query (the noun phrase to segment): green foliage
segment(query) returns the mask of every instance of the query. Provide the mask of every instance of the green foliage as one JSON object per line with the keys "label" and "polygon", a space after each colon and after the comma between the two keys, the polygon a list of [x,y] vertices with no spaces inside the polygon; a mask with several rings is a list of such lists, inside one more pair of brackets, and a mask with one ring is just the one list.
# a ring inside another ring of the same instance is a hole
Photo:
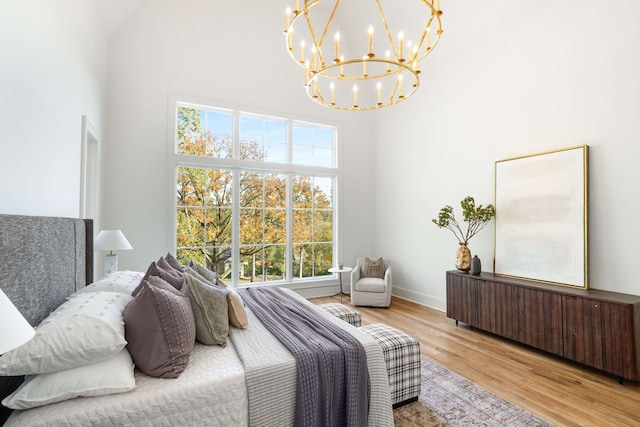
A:
{"label": "green foliage", "polygon": [[445,205],[440,211],[437,218],[431,221],[440,228],[446,228],[451,231],[460,243],[468,244],[469,240],[476,234],[485,227],[488,222],[495,216],[495,208],[490,204],[485,207],[481,205],[476,206],[474,198],[469,195],[461,201],[463,220],[468,223],[466,232],[463,232],[455,216],[453,209],[450,205]]}

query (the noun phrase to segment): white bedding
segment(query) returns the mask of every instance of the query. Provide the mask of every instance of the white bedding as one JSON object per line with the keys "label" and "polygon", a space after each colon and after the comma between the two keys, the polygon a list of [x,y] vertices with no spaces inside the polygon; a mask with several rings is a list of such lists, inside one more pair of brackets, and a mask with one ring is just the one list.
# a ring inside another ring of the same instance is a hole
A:
{"label": "white bedding", "polygon": [[136,387],[132,392],[98,397],[78,398],[25,411],[14,411],[4,426],[114,426],[248,426],[248,402],[243,367],[231,342],[224,347],[196,344],[187,367],[178,379],[153,378],[141,373],[136,373]]}
{"label": "white bedding", "polygon": [[[77,398],[24,411],[14,411],[5,426],[70,426],[220,426],[229,427],[250,425],[281,427],[293,424],[295,405],[295,360],[289,351],[273,337],[248,309],[250,327],[245,330],[233,328],[226,347],[208,346],[197,343],[185,371],[176,379],[153,378],[139,372],[136,373],[136,388],[129,392],[105,396]],[[369,426],[384,427],[394,425],[387,373],[381,348],[369,335],[314,306],[291,290],[292,295],[351,333],[360,340],[366,350],[371,387]],[[249,408],[249,396],[253,404]]]}

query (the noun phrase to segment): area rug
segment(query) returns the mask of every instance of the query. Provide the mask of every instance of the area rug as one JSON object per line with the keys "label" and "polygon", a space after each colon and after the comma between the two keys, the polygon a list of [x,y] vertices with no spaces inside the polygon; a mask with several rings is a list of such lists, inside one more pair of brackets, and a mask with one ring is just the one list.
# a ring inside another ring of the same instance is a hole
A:
{"label": "area rug", "polygon": [[418,401],[401,407],[394,411],[395,425],[404,427],[409,426],[513,426],[545,426],[553,426],[529,413],[447,369],[423,357],[421,357],[421,393]]}

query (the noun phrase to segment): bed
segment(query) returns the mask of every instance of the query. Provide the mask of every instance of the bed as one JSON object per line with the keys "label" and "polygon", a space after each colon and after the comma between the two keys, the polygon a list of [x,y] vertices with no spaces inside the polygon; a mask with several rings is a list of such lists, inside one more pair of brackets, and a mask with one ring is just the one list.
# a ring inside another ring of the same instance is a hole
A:
{"label": "bed", "polygon": [[[249,327],[245,329],[230,328],[227,346],[196,344],[186,368],[179,377],[174,379],[153,378],[135,370],[135,389],[123,393],[92,397],[80,397],[31,409],[12,411],[1,407],[0,424],[6,420],[6,426],[39,425],[161,425],[280,426],[293,425],[296,402],[296,358],[266,328],[252,310],[247,310]],[[32,325],[37,325],[70,295],[81,290],[92,281],[93,271],[92,221],[79,219],[0,215],[0,246],[3,255],[0,287]],[[379,345],[367,334],[319,309],[291,291],[291,297],[358,340],[366,352],[370,387],[368,424],[374,426],[394,425],[385,362]],[[10,394],[22,382],[22,377],[0,377],[0,400]]]}

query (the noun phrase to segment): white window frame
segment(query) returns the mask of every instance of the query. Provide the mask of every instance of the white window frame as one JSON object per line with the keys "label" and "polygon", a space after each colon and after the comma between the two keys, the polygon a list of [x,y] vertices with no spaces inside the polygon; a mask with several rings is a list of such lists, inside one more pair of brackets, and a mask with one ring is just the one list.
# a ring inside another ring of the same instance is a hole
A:
{"label": "white window frame", "polygon": [[[287,187],[286,202],[287,218],[291,218],[292,206],[292,188],[290,184],[292,175],[307,175],[332,177],[333,195],[332,194],[333,225],[332,257],[334,266],[338,264],[340,258],[341,246],[339,216],[339,183],[340,171],[338,165],[338,139],[339,127],[335,125],[257,113],[235,108],[213,107],[213,103],[194,102],[189,97],[170,95],[168,100],[167,155],[167,164],[172,224],[170,241],[174,254],[176,250],[177,201],[175,196],[178,167],[203,167],[227,169],[233,171],[233,182],[232,249],[233,257],[238,258],[240,245],[238,230],[240,226],[240,217],[238,210],[240,194],[240,172],[247,171],[283,173],[287,175]],[[233,158],[221,158],[187,155],[177,153],[177,109],[181,105],[209,111],[216,111],[233,114]],[[286,122],[287,163],[259,162],[239,159],[239,128],[241,115]],[[333,130],[333,167],[324,167],[296,164],[292,164],[293,152],[292,136],[294,124],[305,124],[317,127],[325,127]],[[287,267],[285,280],[259,282],[249,285],[239,283],[239,271],[236,265],[232,266],[232,284],[242,286],[267,285],[285,285],[293,289],[309,287],[309,283],[336,282],[337,274],[294,279],[292,257],[293,244],[292,221],[288,219],[286,235],[286,257]]]}

